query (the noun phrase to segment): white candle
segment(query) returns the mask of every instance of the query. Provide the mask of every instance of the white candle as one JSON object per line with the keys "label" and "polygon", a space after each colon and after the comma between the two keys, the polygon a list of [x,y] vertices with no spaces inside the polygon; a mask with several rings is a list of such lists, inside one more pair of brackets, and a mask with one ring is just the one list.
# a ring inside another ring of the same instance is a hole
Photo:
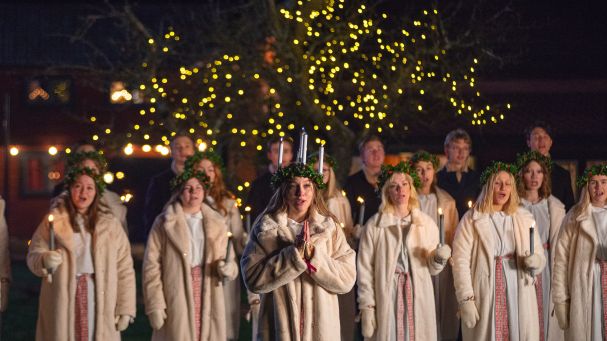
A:
{"label": "white candle", "polygon": [[279,150],[278,161],[277,168],[282,168],[283,156],[283,150],[284,146],[283,143],[283,139],[281,136],[279,146]]}
{"label": "white candle", "polygon": [[323,175],[323,171],[324,155],[324,144],[322,144],[319,149],[318,164],[318,171],[321,176]]}
{"label": "white candle", "polygon": [[[49,231],[49,250],[54,251],[55,249],[55,234],[53,220],[54,222],[54,216],[50,213],[48,217]],[[47,277],[47,281],[52,284],[52,271],[51,269],[47,269],[48,273]]]}
{"label": "white candle", "polygon": [[304,139],[305,130],[303,127],[300,134],[299,147],[297,157],[297,163],[301,163],[302,159],[302,155]]}
{"label": "white candle", "polygon": [[364,200],[363,198],[359,196],[357,199],[357,200],[360,204],[358,220],[358,224],[363,227],[364,221],[365,207]]}
{"label": "white candle", "polygon": [[306,134],[304,130],[304,138],[302,156],[302,162],[305,166],[306,163],[307,157],[307,147],[308,137],[307,132]]}
{"label": "white candle", "polygon": [[226,254],[225,261],[228,262],[231,253],[232,245],[232,233],[228,231],[227,234],[228,242],[227,240]]}
{"label": "white candle", "polygon": [[[534,221],[529,229],[530,249],[530,255],[533,255],[534,253],[534,231],[535,221]],[[534,276],[534,271],[531,271],[531,275]]]}

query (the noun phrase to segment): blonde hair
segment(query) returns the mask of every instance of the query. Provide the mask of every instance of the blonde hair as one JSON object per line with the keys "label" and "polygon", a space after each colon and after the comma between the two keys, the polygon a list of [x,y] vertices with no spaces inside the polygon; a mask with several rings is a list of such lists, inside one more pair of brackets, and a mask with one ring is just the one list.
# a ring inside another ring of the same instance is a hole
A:
{"label": "blonde hair", "polygon": [[386,213],[394,213],[396,210],[396,208],[393,203],[392,203],[388,193],[388,189],[390,185],[393,181],[394,176],[397,174],[403,174],[410,186],[410,194],[408,202],[409,209],[411,210],[414,208],[419,208],[419,202],[414,184],[413,178],[409,174],[405,173],[396,172],[392,174],[381,189],[381,198],[382,200],[379,208],[379,212]]}
{"label": "blonde hair", "polygon": [[498,175],[502,172],[508,173],[512,188],[509,198],[502,210],[507,214],[510,215],[516,212],[520,203],[520,199],[516,189],[516,181],[513,174],[505,171],[500,171],[491,175],[483,187],[481,192],[477,199],[476,210],[482,213],[486,213],[490,214],[496,212],[493,207],[493,201],[494,187],[493,185]]}
{"label": "blonde hair", "polygon": [[578,201],[571,209],[573,212],[573,217],[577,217],[585,211],[590,204],[591,202],[589,191],[588,192],[589,180],[588,183],[582,188],[580,193],[580,197]]}

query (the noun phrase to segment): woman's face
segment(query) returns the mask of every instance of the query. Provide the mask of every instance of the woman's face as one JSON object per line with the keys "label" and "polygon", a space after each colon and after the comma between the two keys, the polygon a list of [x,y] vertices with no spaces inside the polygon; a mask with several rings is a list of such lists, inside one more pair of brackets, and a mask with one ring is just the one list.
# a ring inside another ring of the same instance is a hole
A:
{"label": "woman's face", "polygon": [[[330,178],[330,165],[328,165],[325,161],[323,164],[323,169],[322,173],[323,177],[323,183],[326,184],[329,182]],[[318,170],[318,162],[316,162],[313,166],[314,171],[315,170]]]}
{"label": "woman's face", "polygon": [[513,185],[511,179],[510,174],[504,171],[500,171],[495,178],[493,185],[493,205],[503,206],[507,203],[510,197],[512,190]]}
{"label": "woman's face", "polygon": [[306,214],[312,203],[314,195],[314,186],[311,180],[307,178],[303,177],[295,177],[290,183],[288,189],[287,203],[289,211],[297,215]]}
{"label": "woman's face", "polygon": [[588,183],[588,190],[592,204],[596,206],[605,206],[607,203],[607,175],[596,175],[591,177]]}
{"label": "woman's face", "polygon": [[184,209],[198,209],[200,208],[205,195],[204,188],[197,178],[190,178],[185,184],[181,193],[180,198],[181,203]]}
{"label": "woman's face", "polygon": [[408,205],[409,200],[411,193],[411,185],[409,181],[403,173],[395,173],[392,177],[388,184],[388,196],[391,202],[395,206],[399,206]]}
{"label": "woman's face", "polygon": [[416,172],[420,178],[421,182],[421,188],[429,188],[432,184],[434,180],[435,172],[434,166],[433,166],[432,162],[424,161],[418,161],[415,166]]}
{"label": "woman's face", "polygon": [[524,185],[526,190],[536,190],[540,189],[543,183],[544,179],[544,174],[541,166],[538,162],[534,161],[530,161],[524,169],[523,176]]}
{"label": "woman's face", "polygon": [[206,159],[204,159],[200,161],[198,165],[197,170],[202,171],[208,176],[211,183],[214,183],[216,177],[215,168],[213,164],[210,160]]}
{"label": "woman's face", "polygon": [[76,180],[70,187],[70,196],[73,204],[78,212],[83,214],[87,212],[94,200],[96,195],[96,188],[94,180],[90,176],[86,175],[80,175]]}

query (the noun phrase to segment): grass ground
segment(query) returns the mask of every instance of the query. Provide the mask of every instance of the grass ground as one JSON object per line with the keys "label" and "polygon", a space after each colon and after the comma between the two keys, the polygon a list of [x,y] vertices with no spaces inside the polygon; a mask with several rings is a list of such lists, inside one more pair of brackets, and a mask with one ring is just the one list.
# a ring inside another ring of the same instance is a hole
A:
{"label": "grass ground", "polygon": [[[40,278],[34,276],[27,267],[24,261],[13,261],[12,266],[13,281],[11,287],[8,310],[2,317],[2,329],[1,340],[9,340],[13,341],[28,340],[34,340],[37,316],[39,291],[40,285]],[[152,332],[151,328],[145,315],[141,293],[141,262],[135,262],[135,265],[138,295],[137,300],[137,315],[135,321],[122,335],[122,340],[129,341],[150,340]],[[242,318],[241,323],[240,340],[251,340],[251,328],[250,324]]]}

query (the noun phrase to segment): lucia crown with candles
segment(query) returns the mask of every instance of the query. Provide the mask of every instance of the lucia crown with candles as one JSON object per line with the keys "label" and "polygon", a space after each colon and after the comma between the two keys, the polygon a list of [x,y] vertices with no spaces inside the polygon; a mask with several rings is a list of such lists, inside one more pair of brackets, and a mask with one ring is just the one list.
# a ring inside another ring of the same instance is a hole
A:
{"label": "lucia crown with candles", "polygon": [[311,166],[306,164],[307,158],[307,144],[308,136],[303,127],[300,136],[298,153],[297,154],[296,162],[286,167],[282,167],[283,139],[281,138],[279,149],[279,153],[278,168],[276,172],[272,177],[271,182],[273,189],[276,190],[284,183],[291,180],[296,177],[304,177],[314,181],[319,189],[324,189],[326,186],[323,181],[322,171],[324,154],[324,145],[321,145],[319,149],[319,168],[317,172]]}

